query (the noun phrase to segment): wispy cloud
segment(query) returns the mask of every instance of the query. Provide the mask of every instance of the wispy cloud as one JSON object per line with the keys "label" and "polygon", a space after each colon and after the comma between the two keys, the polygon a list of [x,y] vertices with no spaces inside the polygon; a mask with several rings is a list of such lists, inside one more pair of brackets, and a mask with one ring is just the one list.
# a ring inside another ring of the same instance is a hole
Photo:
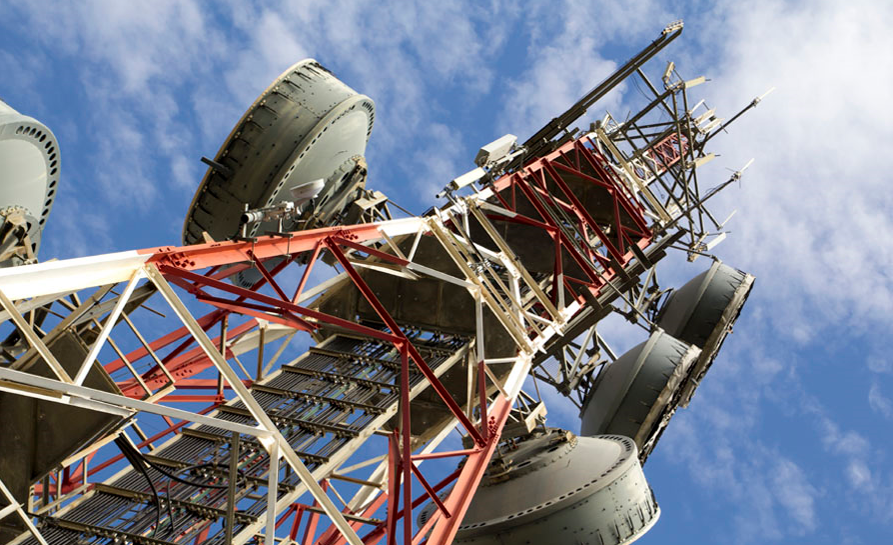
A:
{"label": "wispy cloud", "polygon": [[[599,82],[615,70],[618,64],[602,51],[613,40],[621,36],[626,44],[655,35],[661,27],[660,21],[667,23],[671,18],[659,4],[648,1],[626,2],[622,4],[610,2],[591,2],[583,3],[568,1],[556,3],[540,4],[530,10],[525,21],[525,31],[531,33],[526,53],[526,69],[517,77],[507,83],[509,91],[503,100],[504,107],[499,124],[503,132],[514,132],[523,138],[547,123],[570,106]],[[610,109],[616,110],[626,86],[622,85],[599,103],[599,110]]]}
{"label": "wispy cloud", "polygon": [[[68,90],[71,99],[80,98],[81,111],[68,113],[67,120],[77,123],[77,141],[69,129],[59,134],[63,160],[60,201],[74,204],[55,207],[51,223],[84,224],[84,211],[94,206],[119,211],[128,219],[104,217],[104,231],[117,228],[116,222],[154,219],[156,232],[163,234],[162,243],[176,242],[183,210],[162,206],[159,197],[174,194],[186,199],[197,183],[197,170],[188,164],[198,158],[188,112],[184,112],[178,100],[182,90],[213,71],[212,60],[223,58],[221,32],[210,25],[208,12],[194,2],[145,2],[138,5],[101,0],[80,3],[52,2],[6,6],[3,11],[18,22],[19,29],[40,28],[29,45],[31,51],[44,56],[47,62],[23,64],[15,77],[41,77],[44,71],[55,72],[58,85]],[[78,233],[66,230],[57,235],[70,240],[61,246],[66,249],[79,247]],[[71,178],[73,164],[91,168],[93,175]]]}
{"label": "wispy cloud", "polygon": [[869,405],[871,409],[889,420],[893,420],[893,401],[882,393],[878,383],[873,383],[869,390],[868,399]]}
{"label": "wispy cloud", "polygon": [[786,510],[793,520],[793,529],[795,534],[804,535],[811,532],[817,528],[818,524],[815,507],[817,492],[816,488],[811,485],[802,469],[790,459],[780,458],[773,469],[773,486],[778,503]]}
{"label": "wispy cloud", "polygon": [[879,347],[867,357],[867,365],[870,371],[877,373],[889,373],[893,372],[893,361],[889,356],[885,347]]}
{"label": "wispy cloud", "polygon": [[721,56],[710,74],[715,81],[707,87],[720,112],[727,116],[769,87],[776,86],[778,90],[732,128],[716,145],[728,166],[739,167],[752,157],[758,159],[743,181],[744,190],[726,192],[718,206],[740,209],[725,255],[735,256],[760,279],[757,295],[771,300],[775,312],[767,317],[794,340],[804,343],[826,328],[844,324],[857,330],[888,328],[893,307],[893,291],[889,273],[893,250],[880,235],[893,227],[889,212],[893,197],[877,173],[876,144],[893,138],[893,115],[874,106],[884,102],[884,90],[893,84],[893,73],[884,53],[893,48],[893,37],[884,30],[893,17],[893,6],[861,1],[845,3],[824,1],[805,3],[760,2],[744,6],[733,3],[723,4],[702,21],[723,28],[724,39],[712,43]]}
{"label": "wispy cloud", "polygon": [[[412,171],[416,174],[410,188],[418,201],[435,203],[435,195],[451,180],[466,170],[471,170],[468,166],[468,157],[462,154],[465,150],[461,143],[461,135],[454,129],[440,123],[434,123],[425,130],[425,137],[409,158]],[[401,200],[395,195],[398,205]],[[422,213],[423,209],[415,212]]]}
{"label": "wispy cloud", "polygon": [[[756,287],[736,331],[746,331],[746,339],[733,335],[688,410],[677,414],[661,445],[687,462],[692,477],[704,487],[733,492],[752,485],[740,477],[754,478],[753,468],[797,475],[791,488],[771,488],[772,502],[784,507],[771,530],[752,530],[768,540],[814,533],[822,527],[822,503],[856,516],[869,515],[887,525],[893,518],[893,475],[885,461],[889,442],[828,407],[855,397],[834,384],[840,363],[827,355],[857,335],[867,357],[862,365],[877,373],[890,372],[884,339],[890,330],[893,290],[889,273],[893,251],[883,235],[893,226],[889,214],[893,199],[878,171],[877,143],[891,141],[893,120],[889,111],[876,109],[893,80],[893,71],[882,53],[893,48],[893,39],[882,27],[893,19],[892,7],[865,2],[758,3],[750,4],[721,3],[687,21],[688,38],[702,46],[686,49],[695,68],[713,80],[700,91],[726,118],[772,85],[778,90],[718,139],[713,150],[723,156],[705,169],[702,179],[724,180],[730,175],[723,167],[739,168],[753,156],[758,159],[744,177],[741,190],[729,189],[712,205],[723,217],[732,207],[739,210],[728,242],[718,248],[723,260],[757,275]],[[774,429],[778,411],[806,426],[803,440],[768,439],[760,429]],[[796,470],[782,461],[770,465],[763,453],[802,449],[801,440],[815,446],[810,455],[795,459]],[[885,419],[893,409],[878,381],[868,391],[869,407]],[[766,498],[747,502],[746,514],[764,521]]]}
{"label": "wispy cloud", "polygon": [[[257,88],[257,82],[268,82],[289,65],[305,56],[312,56],[357,90],[372,97],[376,103],[376,124],[369,148],[371,185],[385,190],[410,186],[444,185],[457,173],[452,167],[465,147],[462,134],[452,133],[447,141],[442,136],[447,125],[438,115],[444,113],[443,107],[433,97],[449,89],[473,102],[490,88],[492,77],[487,61],[499,52],[501,39],[489,40],[488,33],[498,34],[507,23],[499,6],[484,7],[468,2],[402,4],[390,6],[357,4],[352,2],[311,2],[299,4],[285,3],[268,5],[259,16],[237,3],[232,9],[233,20],[245,38],[246,48],[226,70],[226,81],[243,103],[251,100],[262,88]],[[426,163],[450,168],[418,169],[418,161],[405,161],[405,152],[412,142],[438,146],[427,155]],[[430,202],[430,192],[426,190],[424,199],[418,199]],[[469,151],[466,160],[470,166],[473,153]],[[437,183],[430,181],[429,175],[439,176]]]}
{"label": "wispy cloud", "polygon": [[[693,482],[716,501],[727,501],[736,505],[736,514],[731,518],[734,524],[725,538],[728,542],[745,543],[782,540],[786,538],[809,535],[820,527],[817,505],[823,494],[801,465],[775,448],[768,447],[760,441],[738,439],[752,433],[752,427],[732,419],[726,421],[717,428],[706,426],[689,411],[677,416],[660,447],[664,451],[660,457],[683,461],[688,468]],[[701,406],[698,415],[713,411],[714,407]],[[659,500],[661,490],[657,490]]]}

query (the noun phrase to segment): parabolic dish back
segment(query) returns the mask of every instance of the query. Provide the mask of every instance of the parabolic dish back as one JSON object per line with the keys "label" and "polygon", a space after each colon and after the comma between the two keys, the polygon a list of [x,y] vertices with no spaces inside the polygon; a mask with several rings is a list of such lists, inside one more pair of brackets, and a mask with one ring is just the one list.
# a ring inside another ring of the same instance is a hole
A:
{"label": "parabolic dish back", "polygon": [[675,338],[701,348],[701,353],[691,372],[691,380],[687,381],[679,406],[686,407],[693,396],[694,392],[718,353],[727,334],[731,331],[753,286],[754,276],[735,269],[718,261],[714,261],[709,269],[696,276],[679,289],[673,291],[661,310],[657,320],[657,325]]}
{"label": "parabolic dish back", "polygon": [[[464,517],[455,539],[457,545],[507,545],[584,543],[608,545],[624,545],[636,541],[659,519],[660,510],[640,465],[636,446],[630,438],[618,436],[579,437],[555,428],[520,440],[510,452],[492,462]],[[418,524],[422,526],[437,508],[431,503],[419,513]]]}
{"label": "parabolic dish back", "polygon": [[[215,161],[221,167],[210,167],[196,193],[188,211],[183,232],[184,244],[203,243],[202,230],[216,240],[229,239],[238,233],[240,217],[246,203],[251,208],[262,208],[291,198],[289,190],[298,185],[320,179],[327,179],[326,186],[314,200],[314,211],[334,212],[348,187],[338,183],[342,178],[331,175],[364,152],[374,121],[374,102],[348,87],[313,59],[306,59],[292,66],[276,79],[257,99],[238,122],[216,155]],[[259,223],[248,229],[251,236],[257,234]]]}
{"label": "parabolic dish back", "polygon": [[53,134],[45,125],[30,117],[24,116],[0,99],[0,163],[3,167],[0,171],[0,220],[16,209],[24,214],[28,224],[27,228],[34,254],[38,251],[41,233],[51,210],[55,198],[59,176],[59,147]]}

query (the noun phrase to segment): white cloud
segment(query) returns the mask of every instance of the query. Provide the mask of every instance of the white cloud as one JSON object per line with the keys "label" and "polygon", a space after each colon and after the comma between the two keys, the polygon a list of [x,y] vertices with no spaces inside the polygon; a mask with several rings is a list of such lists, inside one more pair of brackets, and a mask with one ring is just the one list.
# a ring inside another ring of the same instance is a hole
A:
{"label": "white cloud", "polygon": [[194,167],[194,162],[189,160],[182,155],[176,155],[171,162],[171,175],[174,182],[178,185],[189,189],[194,190],[197,185],[197,168]]}
{"label": "white cloud", "polygon": [[817,490],[810,484],[801,468],[795,463],[789,459],[779,458],[774,468],[773,475],[773,486],[776,497],[781,506],[786,509],[795,522],[794,529],[794,534],[804,535],[813,531],[818,525],[815,504]]}
{"label": "white cloud", "polygon": [[[498,5],[483,7],[471,2],[365,5],[352,2],[275,3],[267,5],[259,15],[241,3],[231,4],[230,13],[245,46],[224,72],[228,87],[240,104],[249,104],[274,77],[291,64],[307,56],[312,56],[356,90],[373,98],[376,104],[376,120],[369,150],[371,186],[399,193],[405,184],[442,187],[459,172],[452,168],[460,156],[469,166],[473,156],[462,157],[463,135],[454,131],[447,142],[442,137],[448,115],[431,97],[449,88],[474,102],[493,84],[487,61],[499,51],[511,13]],[[429,164],[419,171],[417,161],[405,161],[405,150],[419,141],[430,142],[431,156],[424,161]],[[215,108],[200,106],[199,119],[204,132],[219,131]],[[433,172],[438,176],[437,181],[426,177]],[[431,202],[428,190],[422,202]]]}
{"label": "white cloud", "polygon": [[[843,478],[842,482],[833,482],[829,486],[838,487],[842,484],[846,485],[840,493],[846,496],[851,508],[857,512],[870,515],[886,525],[893,521],[893,475],[888,466],[880,463],[884,459],[886,452],[882,447],[872,443],[871,439],[852,429],[843,429],[813,395],[802,391],[802,387],[796,386],[790,389],[791,396],[798,397],[803,416],[808,417],[820,437],[825,451],[834,456],[840,458],[843,464],[839,471],[839,476]],[[881,441],[882,445],[886,443],[886,436]]]}
{"label": "white cloud", "polygon": [[[656,18],[670,20],[661,7],[649,1],[618,3],[608,2],[582,3],[568,1],[555,4],[540,4],[531,9],[525,22],[531,37],[526,56],[527,69],[515,80],[508,82],[510,91],[504,99],[504,109],[500,124],[502,132],[513,132],[523,140],[570,106],[617,68],[618,63],[605,57],[601,49],[613,39],[622,36],[625,41],[637,41],[646,33],[656,34],[660,27],[655,27],[652,22]],[[597,111],[589,112],[593,116],[599,115],[605,108],[614,110],[617,115],[625,114],[616,110],[626,84],[620,86],[601,101]]]}
{"label": "white cloud", "polygon": [[[419,145],[409,158],[411,169],[415,174],[414,178],[410,183],[412,187],[406,188],[413,193],[418,201],[435,203],[435,195],[452,179],[462,172],[464,158],[462,152],[461,137],[456,130],[440,123],[434,123],[426,129]],[[393,195],[397,202],[402,205],[399,191]],[[415,212],[422,213],[423,209]]]}
{"label": "white cloud", "polygon": [[868,399],[871,409],[888,419],[893,419],[893,402],[880,391],[880,387],[877,383],[873,383],[869,390]]}
{"label": "white cloud", "polygon": [[877,373],[888,373],[893,372],[893,362],[886,353],[881,353],[880,346],[877,353],[870,354],[867,359],[867,365],[870,371]]}
{"label": "white cloud", "polygon": [[202,8],[196,2],[164,0],[150,2],[122,3],[111,0],[94,0],[83,3],[49,2],[27,8],[25,15],[36,27],[41,28],[42,39],[53,49],[60,49],[69,54],[84,56],[101,65],[110,69],[126,93],[141,93],[148,96],[148,87],[153,79],[168,81],[181,77],[194,67],[211,47],[212,31],[206,26]]}
{"label": "white cloud", "polygon": [[[878,108],[893,80],[893,69],[884,57],[893,47],[893,39],[885,29],[893,19],[892,6],[865,2],[759,3],[745,5],[724,2],[687,22],[685,40],[693,40],[703,47],[688,49],[694,66],[713,81],[698,89],[726,118],[773,84],[778,90],[738,122],[711,147],[723,156],[705,169],[702,180],[723,180],[729,175],[722,167],[738,167],[754,156],[757,160],[742,180],[742,189],[730,188],[710,207],[723,217],[734,207],[740,211],[730,227],[733,235],[718,250],[726,262],[756,274],[758,280],[742,321],[734,334],[688,410],[677,415],[661,444],[676,458],[685,458],[694,479],[705,487],[732,491],[742,490],[741,474],[747,467],[761,467],[759,448],[786,450],[783,438],[770,443],[760,430],[771,425],[778,411],[807,425],[820,452],[796,458],[799,472],[779,461],[774,470],[802,476],[804,485],[778,491],[777,503],[785,506],[786,516],[775,520],[786,535],[807,535],[821,526],[819,497],[825,497],[834,510],[871,516],[887,525],[893,518],[893,477],[886,462],[887,439],[871,436],[847,417],[826,409],[827,397],[839,395],[832,379],[837,362],[824,360],[831,351],[857,336],[868,339],[859,345],[868,355],[864,365],[877,374],[891,371],[883,341],[890,329],[893,292],[889,271],[893,256],[886,234],[893,226],[889,213],[893,195],[885,189],[884,158],[877,153],[879,143],[891,142],[893,119],[888,109]],[[893,407],[876,382],[868,393],[870,408],[887,418]],[[804,371],[809,371],[814,392],[805,392]],[[763,499],[746,508],[760,511]],[[828,383],[815,379],[828,373]],[[710,445],[692,445],[698,438]],[[793,449],[804,448],[799,438]],[[727,446],[736,453],[730,461]]]}
{"label": "white cloud", "polygon": [[[159,195],[179,194],[185,200],[197,181],[189,158],[196,141],[177,98],[182,88],[211,72],[210,60],[221,57],[221,31],[208,25],[208,13],[194,2],[167,1],[131,3],[97,0],[82,3],[50,2],[9,6],[9,13],[24,27],[38,28],[30,48],[46,58],[47,62],[28,64],[33,77],[43,78],[46,71],[56,72],[55,82],[75,99],[80,98],[81,111],[67,113],[68,120],[77,119],[77,141],[69,138],[75,133],[69,129],[59,134],[63,161],[60,196],[68,194],[73,204],[55,207],[51,223],[83,224],[85,211],[95,207],[116,211],[139,221],[150,216],[156,220],[183,213],[179,206],[174,213],[159,203]],[[164,222],[160,243],[176,242],[178,219]],[[92,175],[71,178],[70,164],[91,165]],[[79,247],[76,234],[65,231],[62,236],[72,241],[64,249]],[[100,246],[86,252],[95,253]]]}
{"label": "white cloud", "polygon": [[[32,89],[37,87],[38,78],[32,67],[46,64],[47,62],[42,54],[34,51],[24,52],[20,54],[14,55],[6,51],[0,51],[0,73],[2,73],[12,80],[16,81],[18,87],[25,89]],[[4,99],[10,106],[15,107],[9,97],[0,96],[0,99]]]}
{"label": "white cloud", "polygon": [[[54,211],[42,237],[40,257],[45,261],[47,256],[63,258],[81,257],[115,250],[110,221],[106,216],[104,208],[100,203],[79,200],[68,191],[61,191],[54,205]],[[69,183],[77,181],[69,178]]]}
{"label": "white cloud", "polygon": [[886,52],[893,49],[893,38],[885,29],[893,19],[893,6],[871,2],[823,2],[724,4],[713,16],[727,35],[715,47],[722,53],[711,86],[704,86],[727,117],[771,85],[779,89],[729,130],[716,147],[729,167],[743,165],[751,156],[758,159],[743,181],[744,190],[727,192],[720,206],[741,210],[732,228],[734,235],[722,253],[758,275],[758,297],[769,299],[776,311],[770,318],[780,330],[802,343],[826,328],[845,324],[854,332],[889,326],[893,300],[889,272],[893,251],[883,235],[893,227],[889,212],[893,199],[878,168],[877,143],[891,141],[893,120],[888,110],[875,107],[886,100],[885,90],[893,84],[893,69],[886,60]]}
{"label": "white cloud", "polygon": [[100,186],[102,199],[115,205],[146,210],[155,200],[158,189],[149,170],[153,162],[145,156],[145,150],[151,145],[134,116],[125,110],[106,110],[102,123],[92,125],[95,132],[94,142],[98,145],[94,159],[97,173],[95,179]]}
{"label": "white cloud", "polygon": [[[686,411],[677,415],[662,440],[660,458],[682,462],[689,469],[690,480],[715,501],[734,503],[736,514],[730,518],[735,526],[725,535],[728,542],[743,543],[784,540],[789,537],[810,535],[819,528],[818,500],[823,494],[812,481],[812,477],[798,463],[755,438],[754,425],[731,419],[719,427],[699,421],[705,414],[714,412],[715,406],[703,407],[696,413]],[[657,489],[656,494],[660,502],[662,493],[670,492]],[[650,465],[645,466],[648,475]]]}
{"label": "white cloud", "polygon": [[847,466],[847,475],[852,487],[859,489],[863,489],[871,486],[872,476],[871,472],[866,463],[861,460],[852,460]]}
{"label": "white cloud", "polygon": [[310,56],[306,47],[299,41],[300,33],[275,11],[265,10],[259,16],[244,14],[235,18],[234,22],[249,39],[249,46],[238,51],[224,77],[230,92],[246,109],[274,78],[296,62]]}

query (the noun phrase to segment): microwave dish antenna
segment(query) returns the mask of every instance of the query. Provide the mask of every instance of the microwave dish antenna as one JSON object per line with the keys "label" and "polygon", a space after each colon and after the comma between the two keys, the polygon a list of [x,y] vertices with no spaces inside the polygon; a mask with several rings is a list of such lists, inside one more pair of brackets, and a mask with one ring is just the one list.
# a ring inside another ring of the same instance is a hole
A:
{"label": "microwave dish antenna", "polygon": [[678,399],[689,378],[691,369],[700,354],[700,350],[657,329],[645,342],[631,349],[599,373],[584,403],[581,413],[581,434],[585,436],[608,435],[620,435],[632,438],[635,442],[643,463],[651,452],[678,405]]}
{"label": "microwave dish antenna", "polygon": [[[374,120],[374,102],[346,85],[312,58],[295,64],[278,77],[256,100],[237,123],[213,160],[202,158],[209,167],[188,209],[182,235],[184,244],[204,243],[203,231],[216,240],[229,239],[239,234],[242,216],[246,206],[250,209],[268,208],[280,202],[293,200],[291,191],[320,179],[327,180],[309,206],[304,207],[303,221],[295,221],[288,230],[300,229],[312,224],[327,223],[339,213],[355,189],[363,186],[366,179],[335,174],[361,165],[365,174],[365,163],[362,159]],[[248,237],[276,229],[276,222],[259,221],[247,226]]]}
{"label": "microwave dish antenna", "polygon": [[696,276],[680,288],[671,292],[657,319],[657,326],[675,338],[702,349],[700,354],[692,369],[691,376],[683,391],[680,406],[687,407],[699,383],[706,373],[719,351],[725,338],[738,318],[754,284],[754,276],[731,267],[717,260],[712,263],[709,269]]}
{"label": "microwave dish antenna", "polygon": [[[552,428],[521,440],[507,456],[494,458],[475,495],[456,535],[455,543],[467,545],[520,545],[528,543],[601,543],[605,545],[622,545],[634,542],[650,529],[660,516],[660,509],[643,473],[634,441],[627,437],[614,435],[579,437],[568,431]],[[418,526],[423,526],[437,508],[431,502],[418,515]]]}
{"label": "microwave dish antenna", "polygon": [[45,125],[33,118],[23,115],[0,99],[0,163],[3,167],[0,172],[0,268],[36,262],[42,232],[54,202],[59,179],[60,163],[59,146],[52,132]]}

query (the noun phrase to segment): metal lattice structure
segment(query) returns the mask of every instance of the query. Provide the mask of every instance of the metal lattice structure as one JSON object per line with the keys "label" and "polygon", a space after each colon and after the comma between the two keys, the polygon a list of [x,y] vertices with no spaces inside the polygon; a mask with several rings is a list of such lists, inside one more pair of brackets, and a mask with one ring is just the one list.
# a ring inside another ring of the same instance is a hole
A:
{"label": "metal lattice structure", "polygon": [[[542,421],[537,402],[521,390],[531,374],[580,400],[605,362],[584,354],[591,344],[600,355],[606,346],[594,328],[601,318],[625,305],[631,318],[649,323],[657,301],[651,286],[655,264],[678,243],[693,257],[709,250],[723,228],[703,206],[715,192],[701,192],[695,171],[710,158],[704,145],[726,125],[688,105],[686,90],[700,81],[665,80],[665,91],[655,90],[639,67],[681,33],[680,23],[667,28],[657,40],[567,112],[515,150],[506,161],[481,167],[476,185],[449,188],[449,204],[420,217],[392,219],[383,195],[366,191],[367,209],[347,216],[369,222],[178,247],[165,247],[0,269],[0,300],[4,316],[28,343],[28,350],[0,369],[0,394],[102,414],[104,418],[41,483],[31,487],[23,507],[7,485],[2,490],[8,501],[0,516],[18,514],[27,527],[12,543],[317,543],[451,543],[477,487],[498,447]],[[629,76],[644,80],[655,100],[623,123],[608,115],[583,134],[568,130],[587,108]],[[440,450],[440,445],[455,427],[466,437],[462,450]],[[310,344],[302,355],[280,364],[295,336]],[[413,524],[413,511],[428,501],[437,506],[423,524]],[[230,279],[249,269],[258,280],[248,288]],[[166,423],[156,434],[145,433],[142,420]],[[323,273],[322,260],[337,265],[339,274]],[[39,309],[51,317],[38,326],[32,318]],[[80,346],[80,352],[60,348],[65,338]],[[659,112],[667,121],[648,121]]]}

